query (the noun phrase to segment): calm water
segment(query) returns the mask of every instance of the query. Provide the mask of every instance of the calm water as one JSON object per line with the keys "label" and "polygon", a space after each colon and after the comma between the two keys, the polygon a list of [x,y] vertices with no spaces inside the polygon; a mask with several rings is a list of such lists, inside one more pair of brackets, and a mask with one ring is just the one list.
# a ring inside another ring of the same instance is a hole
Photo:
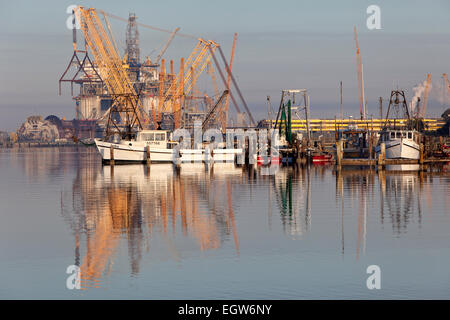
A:
{"label": "calm water", "polygon": [[[282,168],[273,176],[262,175],[260,171],[218,165],[209,171],[202,165],[185,165],[178,172],[170,165],[152,165],[149,170],[143,165],[103,167],[93,148],[48,148],[50,149],[0,150],[0,298],[37,298],[88,299],[92,298],[201,299],[229,298],[233,299],[372,298],[450,298],[450,174],[444,171],[432,173],[379,173],[356,169],[337,173],[332,166],[314,166],[302,168]],[[66,285],[66,268],[70,265],[81,266],[82,290],[67,290]],[[367,267],[374,264],[381,267],[381,290],[367,290]]]}

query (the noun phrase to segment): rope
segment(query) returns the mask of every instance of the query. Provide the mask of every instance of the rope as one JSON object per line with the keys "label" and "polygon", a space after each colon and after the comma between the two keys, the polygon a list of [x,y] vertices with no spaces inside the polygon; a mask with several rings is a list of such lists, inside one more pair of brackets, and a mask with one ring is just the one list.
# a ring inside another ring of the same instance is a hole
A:
{"label": "rope", "polygon": [[[163,32],[171,34],[173,33],[173,30],[169,30],[156,27],[148,25],[138,22],[136,22],[137,25],[153,30],[161,32]],[[128,22],[128,19],[117,16],[113,14],[108,13],[102,10],[99,10],[99,12],[112,18],[126,22]],[[199,37],[192,35],[178,32],[175,36],[179,36],[187,38],[196,39],[200,38]]]}

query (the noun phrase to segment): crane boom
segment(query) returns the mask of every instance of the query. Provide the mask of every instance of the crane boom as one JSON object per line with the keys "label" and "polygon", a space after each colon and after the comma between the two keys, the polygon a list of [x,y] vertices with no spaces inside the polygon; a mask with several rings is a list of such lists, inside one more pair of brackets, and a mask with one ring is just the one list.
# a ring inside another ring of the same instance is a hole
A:
{"label": "crane boom", "polygon": [[361,120],[364,120],[365,116],[365,111],[364,90],[363,79],[362,60],[359,45],[357,37],[357,30],[355,25],[354,30],[354,35],[356,47],[356,55],[357,69],[358,89],[358,93],[360,108],[360,112]]}
{"label": "crane boom", "polygon": [[446,88],[449,96],[450,96],[450,86],[447,74],[445,73],[441,76],[443,76],[445,88]]}
{"label": "crane boom", "polygon": [[165,59],[162,59],[161,61],[159,77],[159,86],[158,105],[156,115],[155,113],[154,118],[157,123],[161,121],[161,112],[164,100],[163,94],[165,89]]}
{"label": "crane boom", "polygon": [[211,109],[206,116],[202,124],[202,130],[205,130],[208,124],[214,117],[214,116],[218,114],[217,109],[229,92],[228,90],[225,90],[217,101],[215,105]]}
{"label": "crane boom", "polygon": [[219,91],[215,76],[214,69],[212,64],[210,60],[208,63],[207,73],[210,73],[211,79],[214,89],[214,94],[217,98],[219,95]]}
{"label": "crane boom", "polygon": [[[138,22],[136,22],[136,24],[142,27],[156,31],[168,33],[170,34],[174,32],[172,30],[168,30],[152,26]],[[125,22],[128,22],[128,19],[109,13],[106,12],[102,10],[98,10],[101,12],[105,15],[109,16],[111,18]],[[178,31],[177,36],[185,37],[186,38],[197,39],[197,37],[193,35],[180,33]]]}
{"label": "crane boom", "polygon": [[78,5],[75,11],[75,15],[79,22],[88,47],[92,53],[100,75],[107,88],[109,93],[112,97],[113,102],[108,115],[108,123],[106,129],[106,137],[111,136],[115,132],[123,135],[121,129],[113,120],[113,113],[118,113],[129,135],[136,126],[140,129],[150,124],[150,120],[146,113],[140,100],[125,70],[122,65],[122,60],[114,45],[114,40],[111,40],[94,8],[85,8]]}
{"label": "crane boom", "polygon": [[[234,59],[236,45],[237,37],[238,33],[235,33],[233,38],[233,42],[231,54],[230,61],[229,65],[230,71],[227,76],[227,87],[229,90],[231,83],[231,75]],[[225,105],[225,107],[223,111],[222,120],[222,127],[224,130],[227,126],[228,117],[229,101],[229,97],[227,94]]]}
{"label": "crane boom", "polygon": [[428,99],[429,93],[431,86],[431,74],[428,74],[427,77],[425,87],[423,100],[420,112],[420,116],[423,118],[425,117],[426,113]]}
{"label": "crane boom", "polygon": [[162,57],[168,48],[170,44],[174,38],[176,34],[180,29],[181,28],[176,28],[170,35],[169,39],[168,40],[157,57],[155,62],[156,62],[157,65],[160,61]]}
{"label": "crane boom", "polygon": [[[163,111],[173,111],[175,128],[180,128],[182,117],[182,109],[184,98],[185,96],[189,96],[193,89],[195,83],[204,70],[211,58],[212,53],[217,49],[218,45],[217,43],[199,38],[197,44],[185,63],[183,67],[184,70],[192,70],[192,72],[180,72],[171,84],[164,96],[163,105]],[[170,106],[172,110],[169,110]]]}

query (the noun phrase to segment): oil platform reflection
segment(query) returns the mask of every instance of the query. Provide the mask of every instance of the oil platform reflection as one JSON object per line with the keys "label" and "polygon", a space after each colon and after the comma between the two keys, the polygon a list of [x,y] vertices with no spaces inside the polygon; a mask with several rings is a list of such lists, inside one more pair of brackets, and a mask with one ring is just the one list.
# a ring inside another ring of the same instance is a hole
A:
{"label": "oil platform reflection", "polygon": [[121,263],[134,276],[145,272],[146,258],[156,256],[180,261],[196,254],[213,253],[219,249],[226,249],[228,254],[240,256],[238,221],[243,242],[249,230],[249,236],[263,239],[269,231],[276,241],[297,240],[313,232],[329,240],[329,251],[339,250],[342,256],[349,255],[358,259],[366,253],[366,240],[377,242],[381,237],[397,238],[406,236],[408,231],[421,228],[424,214],[431,216],[433,177],[445,178],[442,172],[396,172],[354,169],[335,170],[333,166],[300,165],[281,168],[272,175],[265,175],[260,168],[243,168],[228,164],[215,164],[211,168],[201,164],[183,164],[178,170],[171,164],[101,166],[95,154],[86,153],[78,157],[61,153],[61,164],[52,164],[47,170],[45,162],[39,167],[32,161],[24,161],[25,172],[35,179],[56,173],[58,178],[72,176],[69,188],[65,183],[61,195],[61,212],[74,237],[74,264],[80,266],[83,288],[100,287],[113,269],[114,263]]}
{"label": "oil platform reflection", "polygon": [[176,259],[180,259],[180,254],[173,240],[178,233],[191,240],[203,251],[217,249],[226,241],[233,241],[235,254],[239,256],[239,242],[237,233],[232,200],[234,185],[240,182],[243,170],[228,164],[215,164],[213,168],[208,168],[203,164],[184,164],[176,170],[172,164],[157,164],[149,167],[144,165],[106,166],[101,168],[81,165],[74,180],[72,189],[71,210],[67,210],[67,195],[61,195],[61,205],[63,214],[73,230],[75,245],[75,265],[80,266],[82,287],[97,287],[102,278],[110,272],[115,254],[119,249],[121,243],[126,242],[132,275],[139,274],[143,252],[148,251],[153,236],[157,235],[166,242],[170,254]]}

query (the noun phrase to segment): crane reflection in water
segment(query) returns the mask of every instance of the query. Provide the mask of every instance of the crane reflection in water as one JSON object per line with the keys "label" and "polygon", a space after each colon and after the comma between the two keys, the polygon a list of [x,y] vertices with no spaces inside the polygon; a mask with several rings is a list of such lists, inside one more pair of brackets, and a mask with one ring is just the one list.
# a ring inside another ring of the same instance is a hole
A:
{"label": "crane reflection in water", "polygon": [[[264,219],[266,212],[268,221],[264,223],[270,232],[274,224],[279,224],[286,239],[299,240],[312,231],[313,215],[321,216],[314,231],[319,233],[324,223],[332,224],[340,236],[337,249],[344,255],[355,256],[356,260],[366,253],[367,232],[389,232],[395,237],[402,237],[412,227],[421,228],[424,212],[430,211],[432,203],[431,180],[441,173],[407,172],[402,173],[348,168],[338,171],[332,166],[303,165],[280,168],[275,175],[262,175],[260,169],[251,167],[244,168],[231,165],[206,167],[202,164],[186,164],[177,169],[170,164],[132,165],[110,167],[98,165],[97,158],[88,154],[73,160],[65,155],[61,165],[76,167],[75,176],[71,186],[61,192],[61,210],[63,217],[72,231],[75,245],[74,264],[80,266],[83,287],[98,287],[113,269],[115,257],[123,256],[123,247],[127,251],[130,275],[138,275],[142,270],[143,258],[151,249],[151,245],[165,245],[164,251],[177,262],[199,250],[204,252],[219,249],[227,244],[238,257],[241,253],[237,223],[250,218],[244,209],[245,205],[256,206],[259,214],[250,219]],[[46,165],[25,160],[24,165],[33,165],[24,172],[32,175],[39,168],[37,178],[45,176]],[[327,201],[323,192],[334,179],[336,185],[331,190],[336,203]],[[53,163],[48,169],[52,171],[65,171]]]}
{"label": "crane reflection in water", "polygon": [[[149,167],[142,165],[133,165],[97,168],[89,166],[80,166],[73,184],[72,205],[71,215],[65,208],[68,204],[63,202],[64,195],[61,196],[63,214],[73,230],[75,241],[75,265],[80,266],[82,286],[87,287],[97,286],[100,279],[110,272],[114,257],[122,240],[126,240],[132,276],[138,274],[144,250],[149,250],[151,238],[156,232],[166,242],[168,250],[175,259],[179,260],[181,255],[174,241],[174,234],[179,231],[186,237],[193,238],[201,251],[217,249],[230,238],[233,242],[236,255],[240,255],[232,198],[234,185],[240,182],[242,169],[226,164],[215,166],[210,170],[201,164],[188,164],[177,170],[170,164],[160,164]],[[85,239],[85,249],[81,250],[80,245],[83,235]]]}

